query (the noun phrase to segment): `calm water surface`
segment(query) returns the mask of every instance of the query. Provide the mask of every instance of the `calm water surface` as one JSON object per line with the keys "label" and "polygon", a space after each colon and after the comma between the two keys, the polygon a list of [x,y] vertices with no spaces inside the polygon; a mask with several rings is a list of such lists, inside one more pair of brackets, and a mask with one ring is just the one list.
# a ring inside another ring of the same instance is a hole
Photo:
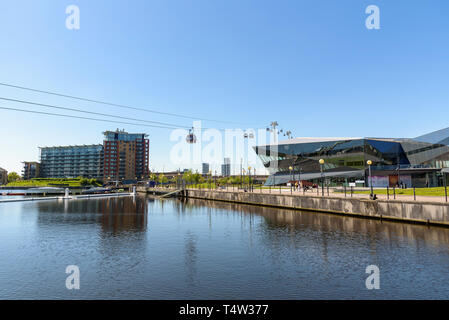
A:
{"label": "calm water surface", "polygon": [[[122,198],[87,200],[0,203],[0,299],[292,299],[404,299],[449,299],[449,229],[390,223],[321,214],[193,200],[185,202],[174,200],[157,200],[140,196]],[[365,267],[372,264],[380,267],[380,290],[367,290],[365,286]],[[66,290],[67,265],[76,265],[81,269],[81,290]]]}

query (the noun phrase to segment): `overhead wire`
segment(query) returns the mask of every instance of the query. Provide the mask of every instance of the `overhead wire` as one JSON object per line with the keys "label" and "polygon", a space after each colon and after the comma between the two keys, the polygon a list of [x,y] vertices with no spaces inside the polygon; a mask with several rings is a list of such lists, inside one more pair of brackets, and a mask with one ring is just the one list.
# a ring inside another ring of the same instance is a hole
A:
{"label": "overhead wire", "polygon": [[172,129],[179,129],[177,128],[176,128],[165,126],[152,125],[148,124],[136,123],[120,121],[116,121],[112,120],[102,119],[86,117],[70,115],[54,113],[38,111],[22,109],[17,108],[3,107],[0,106],[0,109],[5,110],[9,110],[13,111],[31,113],[38,114],[55,116],[80,119],[86,120],[99,121],[112,123],[125,124],[131,125],[142,126],[157,128]]}
{"label": "overhead wire", "polygon": [[97,112],[89,111],[73,108],[59,106],[29,101],[9,98],[3,97],[0,96],[0,100],[19,103],[45,107],[56,109],[71,111],[84,113],[103,116],[117,118],[127,120],[137,121],[156,124],[174,128],[181,128],[188,129],[191,127],[185,126],[175,125],[167,123],[140,119],[107,114],[105,113],[101,113]]}
{"label": "overhead wire", "polygon": [[206,121],[222,123],[236,124],[243,124],[240,123],[229,121],[213,119],[203,118],[198,117],[166,112],[145,108],[140,107],[136,107],[128,105],[115,103],[94,99],[86,98],[78,96],[60,93],[53,91],[43,90],[22,86],[20,86],[2,82],[0,82],[0,86],[8,87],[23,90],[40,93],[67,98],[93,103],[106,105],[129,109],[158,114],[176,117],[189,119]]}

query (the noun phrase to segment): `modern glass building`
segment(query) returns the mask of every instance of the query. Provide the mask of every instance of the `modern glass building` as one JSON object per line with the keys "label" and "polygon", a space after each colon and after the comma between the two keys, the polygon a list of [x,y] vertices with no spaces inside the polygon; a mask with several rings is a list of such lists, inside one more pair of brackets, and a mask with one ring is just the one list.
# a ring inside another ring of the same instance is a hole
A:
{"label": "modern glass building", "polygon": [[28,179],[36,177],[47,178],[74,178],[78,177],[93,178],[104,180],[122,180],[120,181],[142,179],[148,177],[149,171],[149,142],[148,135],[143,133],[128,133],[122,130],[104,132],[103,144],[71,146],[40,147],[40,163],[36,162],[24,162],[24,177]]}
{"label": "modern glass building", "polygon": [[[369,185],[367,161],[371,159],[372,185],[380,187],[403,185],[409,187],[439,186],[444,185],[445,173],[449,167],[449,128],[412,139],[378,138],[299,138],[283,141],[277,144],[255,147],[256,152],[270,174],[265,185],[276,185],[283,184],[293,181],[304,180],[317,182],[324,178],[329,184],[342,184],[355,181],[364,182],[365,186]],[[324,164],[320,166],[319,159],[324,159]]]}
{"label": "modern glass building", "polygon": [[40,175],[44,178],[73,178],[80,177],[101,179],[103,175],[103,147],[100,143],[99,145],[64,146],[50,147],[40,147]]}

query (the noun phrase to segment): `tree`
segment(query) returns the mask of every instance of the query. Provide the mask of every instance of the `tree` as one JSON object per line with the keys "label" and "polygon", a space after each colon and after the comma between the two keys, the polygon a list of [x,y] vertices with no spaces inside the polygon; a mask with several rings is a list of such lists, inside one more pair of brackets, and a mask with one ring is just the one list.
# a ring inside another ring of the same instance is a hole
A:
{"label": "tree", "polygon": [[168,178],[163,174],[162,173],[158,175],[158,181],[160,184],[164,184],[168,182]]}
{"label": "tree", "polygon": [[183,180],[187,183],[191,183],[192,181],[192,172],[189,170],[188,170],[184,172],[183,176]]}
{"label": "tree", "polygon": [[8,175],[8,183],[14,182],[19,180],[22,178],[15,172],[10,172]]}

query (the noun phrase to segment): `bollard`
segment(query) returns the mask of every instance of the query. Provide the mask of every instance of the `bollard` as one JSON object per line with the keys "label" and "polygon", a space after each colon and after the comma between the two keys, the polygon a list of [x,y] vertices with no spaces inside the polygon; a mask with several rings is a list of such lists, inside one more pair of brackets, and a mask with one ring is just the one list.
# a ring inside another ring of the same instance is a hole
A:
{"label": "bollard", "polygon": [[329,186],[327,186],[327,196],[329,196]]}
{"label": "bollard", "polygon": [[393,187],[393,191],[394,199],[396,199],[395,187]]}
{"label": "bollard", "polygon": [[416,196],[415,187],[413,187],[413,193],[415,202],[416,200]]}
{"label": "bollard", "polygon": [[387,200],[389,200],[389,186],[387,186]]}
{"label": "bollard", "polygon": [[346,185],[344,185],[344,193],[345,197],[347,197],[346,190]]}
{"label": "bollard", "polygon": [[353,187],[351,185],[351,197],[353,197]]}

